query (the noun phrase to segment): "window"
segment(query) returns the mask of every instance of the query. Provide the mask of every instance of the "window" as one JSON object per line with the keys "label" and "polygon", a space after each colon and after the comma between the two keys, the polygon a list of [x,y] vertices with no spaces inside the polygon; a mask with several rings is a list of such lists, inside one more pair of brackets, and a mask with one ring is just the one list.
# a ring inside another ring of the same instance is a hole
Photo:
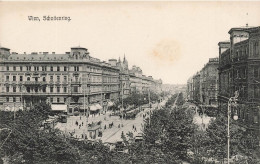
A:
{"label": "window", "polygon": [[6,70],[9,71],[9,66],[8,67],[7,65]]}
{"label": "window", "polygon": [[13,97],[13,102],[16,102],[16,97]]}
{"label": "window", "polygon": [[16,71],[16,66],[13,66],[13,71]]}
{"label": "window", "polygon": [[46,81],[46,77],[43,77],[43,81],[45,82]]}
{"label": "window", "polygon": [[9,86],[6,87],[6,92],[9,92]]}
{"label": "window", "polygon": [[74,71],[79,71],[79,66],[74,66]]}
{"label": "window", "polygon": [[20,76],[20,81],[23,81],[23,76]]}
{"label": "window", "polygon": [[31,66],[27,66],[27,71],[31,71]]}
{"label": "window", "polygon": [[16,81],[16,76],[13,76],[13,81]]}
{"label": "window", "polygon": [[35,81],[38,82],[38,77],[35,77]]}
{"label": "window", "polygon": [[67,67],[65,65],[64,67],[64,71],[67,71]]}
{"label": "window", "polygon": [[36,94],[38,91],[38,87],[36,87],[35,90]]}
{"label": "window", "polygon": [[30,87],[27,87],[26,89],[29,94],[30,92]]}
{"label": "window", "polygon": [[27,81],[30,81],[30,77],[27,77]]}
{"label": "window", "polygon": [[60,87],[57,87],[57,93],[60,93]]}
{"label": "window", "polygon": [[51,66],[50,69],[50,71],[53,71],[53,66]]}
{"label": "window", "polygon": [[53,76],[50,76],[50,81],[53,81]]}
{"label": "window", "polygon": [[43,90],[44,94],[46,91],[46,86],[44,86],[42,90]]}
{"label": "window", "polygon": [[51,103],[53,103],[53,98],[50,98]]}
{"label": "window", "polygon": [[259,87],[256,85],[254,85],[254,98],[259,98],[260,96],[260,92],[259,94],[260,90]]}
{"label": "window", "polygon": [[13,87],[13,92],[16,92],[16,87]]}
{"label": "window", "polygon": [[6,102],[9,102],[9,97],[6,97]]}
{"label": "window", "polygon": [[53,86],[50,87],[50,92],[53,93]]}
{"label": "window", "polygon": [[57,102],[59,103],[60,102],[60,98],[57,98]]}
{"label": "window", "polygon": [[57,71],[60,71],[60,67],[58,65],[57,67]]}
{"label": "window", "polygon": [[78,92],[78,87],[76,86],[74,86],[74,92],[78,93],[76,92]]}
{"label": "window", "polygon": [[47,67],[46,66],[42,66],[42,71],[46,71],[47,69]]}
{"label": "window", "polygon": [[60,76],[57,76],[57,81],[60,82]]}
{"label": "window", "polygon": [[64,102],[66,102],[66,98],[64,98]]}
{"label": "window", "polygon": [[254,77],[258,77],[259,71],[258,72],[258,67],[256,65],[254,68]]}
{"label": "window", "polygon": [[9,76],[6,76],[6,81],[9,81]]}
{"label": "window", "polygon": [[64,76],[64,80],[66,83],[67,79],[67,76]]}
{"label": "window", "polygon": [[68,92],[67,91],[67,87],[64,87],[63,90],[64,93]]}
{"label": "window", "polygon": [[258,55],[259,54],[258,41],[256,41],[253,46],[253,51],[255,55]]}
{"label": "window", "polygon": [[19,90],[19,92],[22,92],[22,87],[20,85]]}
{"label": "window", "polygon": [[34,66],[34,71],[39,71],[39,67],[38,66]]}

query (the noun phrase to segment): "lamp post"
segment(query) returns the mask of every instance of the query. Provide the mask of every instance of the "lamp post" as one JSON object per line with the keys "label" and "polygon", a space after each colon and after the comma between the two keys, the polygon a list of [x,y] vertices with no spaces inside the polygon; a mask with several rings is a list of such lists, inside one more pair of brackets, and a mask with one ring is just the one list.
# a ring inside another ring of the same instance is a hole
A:
{"label": "lamp post", "polygon": [[[227,136],[227,147],[228,145],[227,154],[227,162],[228,164],[230,163],[229,159],[230,159],[229,155],[230,157],[230,123],[231,107],[232,103],[236,103],[237,101],[237,99],[239,95],[238,91],[235,91],[235,96],[230,98],[229,97],[228,106],[228,121]],[[235,120],[239,119],[238,118],[237,114],[235,112],[234,119]]]}

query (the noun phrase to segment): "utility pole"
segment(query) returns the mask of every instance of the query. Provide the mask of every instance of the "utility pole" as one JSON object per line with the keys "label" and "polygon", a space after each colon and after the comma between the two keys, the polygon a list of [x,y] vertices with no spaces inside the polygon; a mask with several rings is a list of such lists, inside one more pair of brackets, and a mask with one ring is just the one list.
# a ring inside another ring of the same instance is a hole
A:
{"label": "utility pole", "polygon": [[151,108],[150,105],[151,105],[150,102],[150,87],[148,90],[148,96],[149,104],[149,108]]}
{"label": "utility pole", "polygon": [[122,90],[121,88],[122,92],[122,97],[121,95],[122,103],[122,109],[123,107],[123,96],[124,92],[123,85],[123,79],[122,82],[122,86],[121,84]]}

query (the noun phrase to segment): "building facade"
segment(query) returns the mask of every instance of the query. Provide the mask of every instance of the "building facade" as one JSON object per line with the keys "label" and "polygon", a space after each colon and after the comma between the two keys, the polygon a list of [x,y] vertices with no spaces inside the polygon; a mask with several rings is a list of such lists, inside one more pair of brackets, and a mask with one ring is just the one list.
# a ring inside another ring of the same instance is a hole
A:
{"label": "building facade", "polygon": [[229,32],[230,36],[230,42],[221,42],[217,45],[219,45],[219,98],[219,109],[225,113],[227,109],[227,103],[229,98],[234,96],[234,92],[237,91],[239,92],[238,105],[233,112],[237,112],[240,123],[250,129],[259,129],[260,113],[260,45],[260,27],[247,27],[232,28]]}
{"label": "building facade", "polygon": [[130,71],[129,69],[130,81],[130,86],[131,92],[146,93],[150,92],[150,91],[158,93],[161,93],[162,91],[162,81],[161,79],[157,80],[153,79],[153,77],[151,76],[147,76],[143,75],[142,70],[141,68],[134,65]]}
{"label": "building facade", "polygon": [[147,77],[142,74],[142,70],[138,67],[134,66],[130,71],[128,68],[128,62],[125,57],[121,63],[121,60],[111,59],[108,62],[102,61],[89,55],[88,49],[81,47],[72,47],[70,52],[63,54],[59,54],[44,52],[38,53],[34,52],[30,54],[19,54],[14,52],[10,53],[10,49],[2,47],[0,49],[0,69],[1,73],[0,94],[0,106],[1,110],[8,110],[29,109],[35,104],[41,101],[45,101],[59,108],[66,105],[68,113],[72,113],[89,109],[91,111],[105,111],[117,101],[127,97],[132,92],[138,92],[143,93],[149,90],[161,92],[162,80],[155,80],[150,76]]}
{"label": "building facade", "polygon": [[204,65],[204,66],[200,72],[200,102],[205,105],[213,106],[217,106],[218,102],[217,98],[218,96],[218,65],[219,63],[218,58],[210,58],[208,63]]}
{"label": "building facade", "polygon": [[38,53],[24,54],[10,53],[10,50],[2,47],[0,56],[1,60],[1,84],[0,91],[1,93],[0,106],[2,110],[7,110],[28,109],[34,104],[40,101],[45,101],[51,104],[62,105],[67,105],[69,113],[86,109],[98,110],[102,111],[110,101],[117,101],[119,96],[119,78],[120,70],[116,67],[106,62],[102,62],[98,59],[91,57],[87,49],[80,47],[72,47],[70,52],[66,52],[65,54],[55,54],[54,52],[50,54],[48,52]]}

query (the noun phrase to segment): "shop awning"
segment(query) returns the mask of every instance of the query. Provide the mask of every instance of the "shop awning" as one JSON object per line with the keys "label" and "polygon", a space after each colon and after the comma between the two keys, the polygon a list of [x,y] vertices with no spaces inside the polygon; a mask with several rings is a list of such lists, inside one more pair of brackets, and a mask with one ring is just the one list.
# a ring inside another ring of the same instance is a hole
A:
{"label": "shop awning", "polygon": [[110,107],[114,105],[114,103],[110,101],[108,101],[108,107]]}
{"label": "shop awning", "polygon": [[98,110],[95,104],[91,105],[90,106],[90,111],[94,111]]}
{"label": "shop awning", "polygon": [[98,104],[96,104],[96,108],[100,110],[102,109],[102,106]]}
{"label": "shop awning", "polygon": [[51,105],[52,112],[53,111],[63,111],[67,112],[67,105],[62,105],[58,104],[60,105]]}

